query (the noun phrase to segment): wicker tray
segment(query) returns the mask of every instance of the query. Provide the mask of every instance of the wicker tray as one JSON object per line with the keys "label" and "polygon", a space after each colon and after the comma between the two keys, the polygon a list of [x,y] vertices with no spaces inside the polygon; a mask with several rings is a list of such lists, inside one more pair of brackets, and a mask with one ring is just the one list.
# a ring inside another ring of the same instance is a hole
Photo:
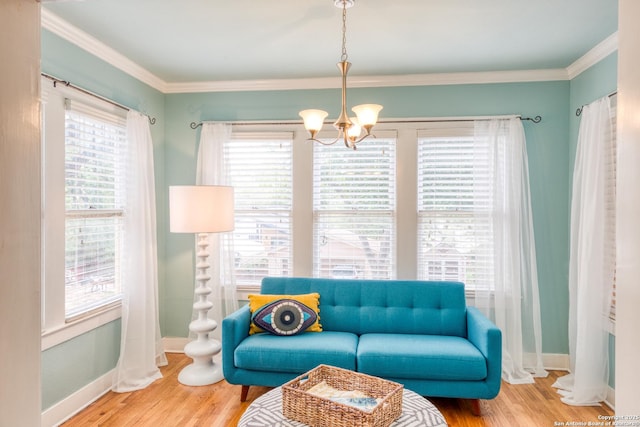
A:
{"label": "wicker tray", "polygon": [[[391,424],[401,415],[402,407],[403,385],[375,377],[327,365],[319,366],[287,383],[282,386],[282,410],[285,417],[304,423],[312,427],[387,427]],[[359,390],[371,397],[382,400],[371,410],[363,410],[356,407],[340,403],[308,393],[309,389],[324,380],[329,386],[341,390]]]}

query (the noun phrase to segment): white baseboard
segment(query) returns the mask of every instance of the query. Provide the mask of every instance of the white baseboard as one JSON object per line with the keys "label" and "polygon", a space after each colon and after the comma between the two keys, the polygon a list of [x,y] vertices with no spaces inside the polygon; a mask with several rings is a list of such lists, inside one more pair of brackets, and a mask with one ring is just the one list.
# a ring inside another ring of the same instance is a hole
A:
{"label": "white baseboard", "polygon": [[543,365],[545,369],[550,370],[554,370],[569,371],[570,367],[570,358],[568,354],[558,354],[544,353],[542,355]]}
{"label": "white baseboard", "polygon": [[[570,359],[568,354],[562,354],[542,353],[542,364],[545,370],[554,370],[569,371],[570,365]],[[523,363],[525,367],[534,367],[538,365],[536,360],[535,353],[525,353],[523,356]]]}
{"label": "white baseboard", "polygon": [[184,348],[187,343],[192,340],[188,338],[182,337],[163,337],[162,340],[163,347],[165,352],[170,353],[184,353]]}
{"label": "white baseboard", "polygon": [[[184,348],[186,344],[193,340],[191,338],[177,337],[162,337],[163,348],[166,353],[184,353]],[[214,363],[222,363],[222,356],[221,352],[213,356]]]}
{"label": "white baseboard", "polygon": [[54,405],[42,412],[41,417],[41,427],[51,427],[58,426],[76,414],[81,411],[110,390],[112,386],[112,380],[115,369],[110,371]]}
{"label": "white baseboard", "polygon": [[608,390],[606,399],[604,402],[605,404],[615,411],[615,389],[608,386]]}

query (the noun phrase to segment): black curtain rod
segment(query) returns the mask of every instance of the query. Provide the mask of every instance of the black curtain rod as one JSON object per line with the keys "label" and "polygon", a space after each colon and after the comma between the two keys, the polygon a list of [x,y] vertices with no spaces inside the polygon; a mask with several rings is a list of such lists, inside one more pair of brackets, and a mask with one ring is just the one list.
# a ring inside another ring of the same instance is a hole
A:
{"label": "black curtain rod", "polygon": [[[577,109],[575,114],[576,116],[577,117],[581,116],[584,106],[583,104],[582,106]],[[617,95],[617,91],[615,91],[611,93],[607,96],[610,98],[616,95]]]}
{"label": "black curtain rod", "polygon": [[[62,84],[66,87],[69,87],[80,92],[98,99],[109,104],[122,109],[126,111],[130,111],[132,109],[102,96],[89,91],[73,84],[68,81],[63,80],[47,74],[45,73],[41,73],[41,76],[46,78],[52,81],[55,88],[58,83]],[[147,115],[149,121],[152,126],[156,123],[156,119]]]}
{"label": "black curtain rod", "polygon": [[[440,119],[434,118],[432,119],[400,120],[381,120],[376,123],[386,124],[418,123],[441,122],[467,122],[479,120],[491,120],[490,118],[468,119],[461,118],[459,119]],[[233,125],[288,125],[299,124],[302,122],[296,121],[271,122],[257,121],[251,121],[241,122],[243,121],[236,122],[230,121],[229,123]],[[539,115],[532,118],[528,117],[516,116],[523,121],[531,121],[534,123],[540,123],[543,118]],[[204,122],[197,123],[195,122],[190,122],[190,128],[194,130],[202,126]],[[323,124],[331,124],[331,122],[326,122]]]}

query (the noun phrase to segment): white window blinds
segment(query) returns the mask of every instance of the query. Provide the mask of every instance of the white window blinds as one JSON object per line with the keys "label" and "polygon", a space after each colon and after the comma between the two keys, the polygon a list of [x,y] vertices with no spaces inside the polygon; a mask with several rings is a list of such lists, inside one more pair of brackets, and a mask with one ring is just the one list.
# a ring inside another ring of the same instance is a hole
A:
{"label": "white window blinds", "polygon": [[464,282],[468,290],[481,286],[486,289],[493,287],[493,256],[491,218],[488,212],[491,206],[490,175],[488,157],[489,150],[483,150],[481,144],[473,141],[473,128],[459,128],[424,130],[418,133],[418,278],[424,280],[451,280]]}
{"label": "white window blinds", "polygon": [[377,139],[369,139],[358,146],[357,150],[349,150],[339,143],[329,146],[314,144],[313,179],[314,247],[314,276],[319,277],[343,278],[389,279],[395,278],[396,190],[396,161],[395,138],[378,135]]}
{"label": "white window blinds", "polygon": [[66,214],[65,237],[65,315],[68,319],[121,298],[120,267],[123,216],[125,212],[125,187],[126,120],[122,117],[78,102],[67,100],[65,119],[65,210]]}
{"label": "white window blinds", "polygon": [[231,140],[225,144],[225,159],[230,182],[235,192],[235,224],[234,239],[236,280],[239,285],[258,285],[264,276],[290,276],[292,271],[291,222],[293,180],[292,175],[292,133],[234,133]]}

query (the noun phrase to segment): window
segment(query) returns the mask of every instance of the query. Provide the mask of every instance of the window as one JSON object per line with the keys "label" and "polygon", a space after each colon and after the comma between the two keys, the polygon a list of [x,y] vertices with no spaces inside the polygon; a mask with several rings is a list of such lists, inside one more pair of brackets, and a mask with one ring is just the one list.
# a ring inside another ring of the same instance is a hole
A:
{"label": "window", "polygon": [[489,209],[491,205],[487,156],[489,151],[484,149],[477,140],[474,144],[473,127],[466,127],[420,130],[418,137],[418,180],[417,197],[418,219],[418,278],[425,280],[452,280],[464,282],[469,290],[479,286],[490,289],[493,283],[493,257],[491,219]]}
{"label": "window", "polygon": [[349,150],[339,143],[329,146],[315,144],[313,150],[314,277],[390,279],[395,277],[395,245],[396,165],[395,138],[383,137],[379,134],[377,139],[370,139],[358,146],[357,150]]}
{"label": "window", "polygon": [[[470,121],[443,123],[409,121],[397,123],[381,123],[376,126],[375,137],[364,140],[354,152],[339,142],[328,146],[306,141],[308,134],[300,124],[234,124],[231,142],[225,155],[236,191],[236,200],[246,204],[236,206],[236,271],[241,292],[254,290],[265,275],[337,278],[448,280],[462,280],[468,289],[493,289],[493,232],[489,180],[490,175],[489,140],[474,141],[474,123]],[[269,255],[271,250],[283,256],[279,259]],[[264,183],[281,183],[270,187]]]}
{"label": "window", "polygon": [[292,271],[291,237],[292,233],[292,133],[233,133],[232,139],[225,145],[225,157],[231,185],[235,188],[235,230],[233,234],[235,255],[235,271],[237,283],[241,285],[258,285],[264,276],[290,276]]}
{"label": "window", "polygon": [[54,85],[44,77],[41,84],[42,98],[42,209],[42,347],[46,349],[120,317],[121,286],[120,281],[120,245],[123,240],[122,227],[126,215],[124,167],[126,142],[126,118],[124,110],[64,85]]}
{"label": "window", "polygon": [[67,110],[65,116],[65,318],[70,318],[121,299],[120,263],[126,186],[125,184],[126,119],[77,102],[67,101]]}

